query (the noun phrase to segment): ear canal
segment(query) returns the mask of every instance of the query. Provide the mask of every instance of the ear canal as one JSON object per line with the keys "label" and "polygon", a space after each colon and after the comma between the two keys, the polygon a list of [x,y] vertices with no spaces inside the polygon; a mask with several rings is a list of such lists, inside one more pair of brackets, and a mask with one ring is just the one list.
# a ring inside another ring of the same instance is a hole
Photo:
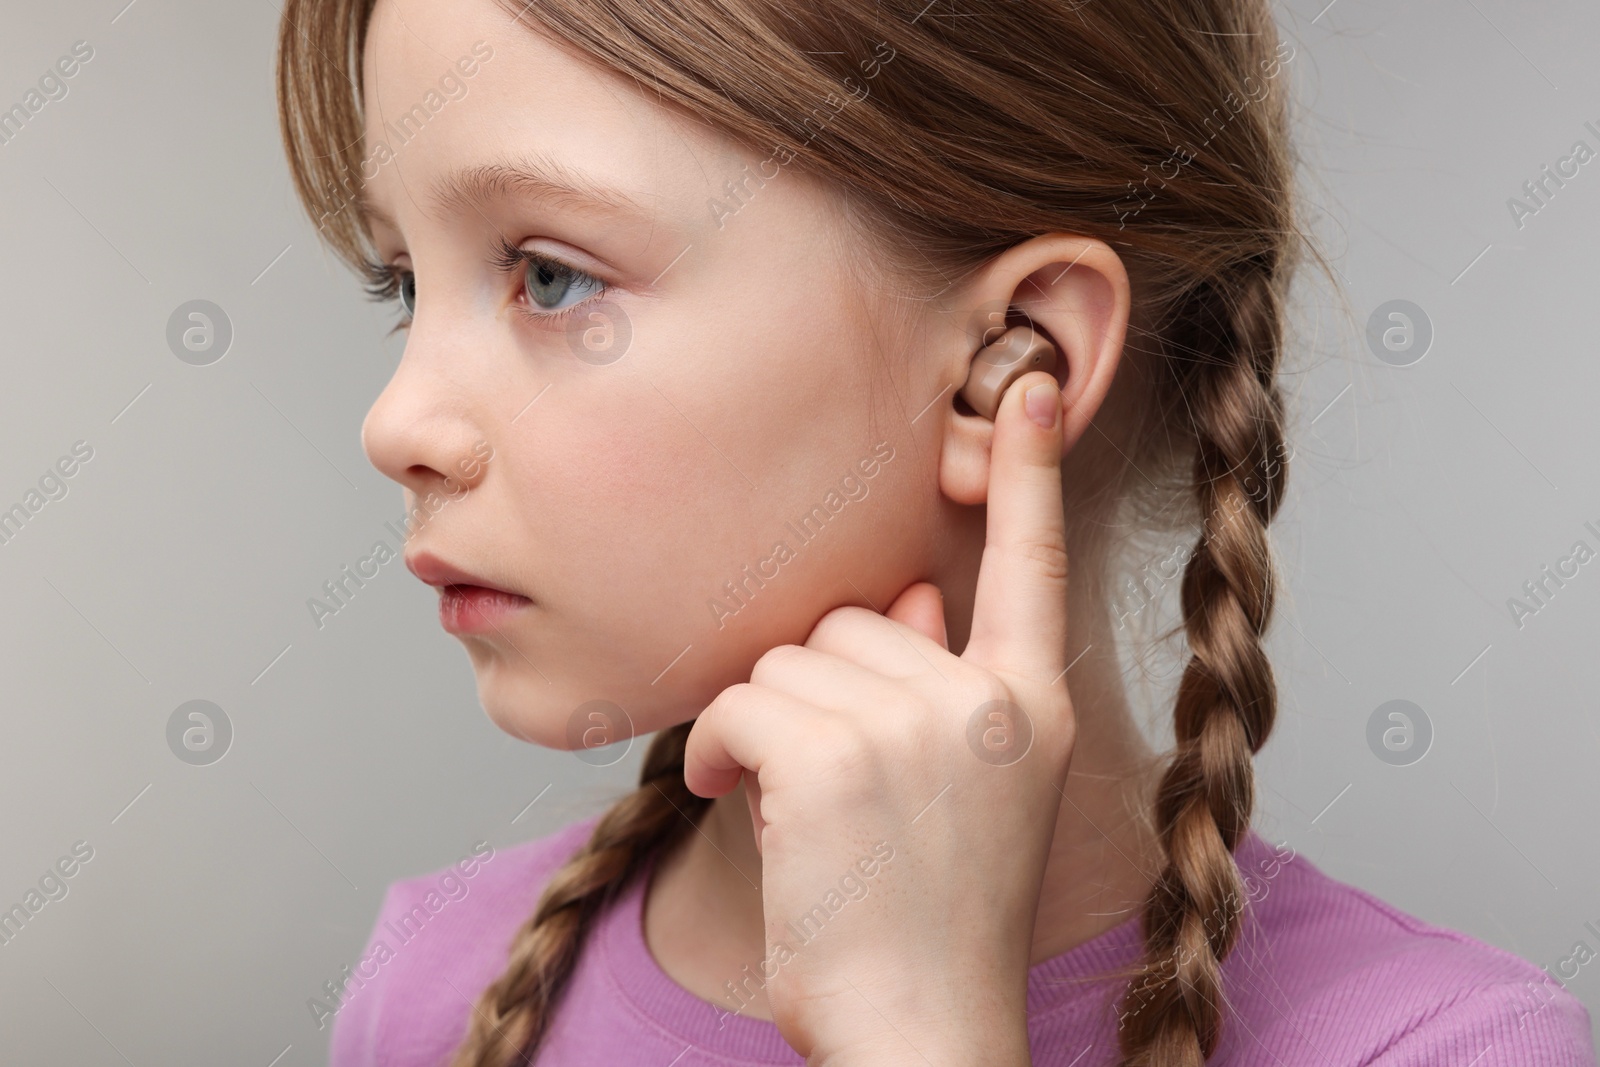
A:
{"label": "ear canal", "polygon": [[1041,370],[1054,374],[1058,358],[1056,347],[1030,325],[1019,325],[1011,328],[976,354],[966,383],[959,393],[981,417],[993,422],[1006,389],[1022,375],[1035,370]]}

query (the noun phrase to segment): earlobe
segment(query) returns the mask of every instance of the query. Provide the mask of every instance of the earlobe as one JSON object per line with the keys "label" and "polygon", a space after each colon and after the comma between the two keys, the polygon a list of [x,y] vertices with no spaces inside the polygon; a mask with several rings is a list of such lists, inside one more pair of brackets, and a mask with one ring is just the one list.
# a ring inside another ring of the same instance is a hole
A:
{"label": "earlobe", "polygon": [[995,424],[976,415],[963,415],[953,410],[941,443],[939,478],[941,492],[954,503],[971,506],[986,502],[989,465]]}

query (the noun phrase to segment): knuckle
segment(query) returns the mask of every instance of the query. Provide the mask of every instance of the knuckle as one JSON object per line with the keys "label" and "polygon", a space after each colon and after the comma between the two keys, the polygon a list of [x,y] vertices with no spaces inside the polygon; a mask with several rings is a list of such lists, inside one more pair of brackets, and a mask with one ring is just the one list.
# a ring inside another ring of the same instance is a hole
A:
{"label": "knuckle", "polygon": [[995,701],[1014,701],[1011,691],[1004,681],[991,672],[979,670],[970,674],[964,683],[965,695],[971,707],[975,707]]}
{"label": "knuckle", "polygon": [[1068,553],[1064,543],[1055,539],[1029,539],[1017,544],[1012,551],[1036,572],[1038,576],[1049,581],[1064,582],[1068,575]]}
{"label": "knuckle", "polygon": [[846,637],[860,625],[862,616],[876,614],[854,605],[842,605],[832,609],[822,616],[812,628],[807,644],[825,644],[837,642]]}
{"label": "knuckle", "polygon": [[749,683],[740,682],[726,687],[719,692],[702,711],[695,721],[708,721],[720,715],[730,708],[736,706],[747,697],[745,690],[750,688]]}
{"label": "knuckle", "polygon": [[840,781],[858,783],[878,780],[874,771],[879,761],[879,747],[875,739],[860,726],[844,718],[832,718],[817,724],[819,739],[817,753]]}
{"label": "knuckle", "polygon": [[905,773],[907,768],[932,766],[939,762],[940,754],[948,740],[946,706],[949,696],[946,692],[938,699],[924,699],[909,695],[902,699],[884,702],[867,727],[871,749],[871,762],[868,768],[875,776],[876,788]]}
{"label": "knuckle", "polygon": [[874,749],[873,741],[864,730],[855,724],[842,719],[833,719],[824,730],[825,743],[824,747],[832,757],[853,764],[859,764],[869,759]]}
{"label": "knuckle", "polygon": [[761,655],[751,669],[751,684],[765,684],[765,680],[769,680],[780,677],[793,667],[799,657],[799,647],[791,644],[773,646]]}
{"label": "knuckle", "polygon": [[927,755],[939,736],[936,732],[939,718],[926,714],[925,709],[918,708],[919,714],[909,714],[892,717],[885,722],[885,748],[899,759],[910,757],[920,759]]}
{"label": "knuckle", "polygon": [[[773,790],[799,789],[814,798],[830,796],[834,790],[830,782],[852,782],[869,762],[870,746],[857,730],[824,715],[820,715],[804,725],[800,736],[805,737],[805,744],[797,745],[786,760],[773,761]],[[762,802],[765,806],[766,795],[763,791]]]}

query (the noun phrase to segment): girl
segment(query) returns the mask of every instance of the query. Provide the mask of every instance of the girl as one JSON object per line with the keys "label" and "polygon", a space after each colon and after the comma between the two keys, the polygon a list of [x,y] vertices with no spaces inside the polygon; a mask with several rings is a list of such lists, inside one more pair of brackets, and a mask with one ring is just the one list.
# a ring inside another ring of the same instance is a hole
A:
{"label": "girl", "polygon": [[[1276,689],[1262,646],[1277,586],[1266,528],[1283,499],[1289,455],[1277,375],[1296,236],[1284,91],[1293,58],[1260,0],[811,0],[288,0],[282,21],[278,83],[285,140],[300,197],[334,248],[404,309],[405,355],[362,427],[371,462],[404,487],[414,517],[405,562],[440,593],[440,621],[465,644],[489,716],[515,737],[569,750],[654,732],[635,794],[553,835],[393,886],[335,1015],[335,1065],[1114,1064],[1593,1064],[1584,1008],[1524,960],[1398,912],[1251,832],[1252,758],[1274,724]],[[1174,751],[1158,759],[1137,731],[1114,646],[1127,613],[1112,580],[1123,552],[1183,529],[1181,624],[1191,652],[1176,691]],[[1013,326],[1054,346],[1058,363],[1024,373],[984,412],[962,390]]]}

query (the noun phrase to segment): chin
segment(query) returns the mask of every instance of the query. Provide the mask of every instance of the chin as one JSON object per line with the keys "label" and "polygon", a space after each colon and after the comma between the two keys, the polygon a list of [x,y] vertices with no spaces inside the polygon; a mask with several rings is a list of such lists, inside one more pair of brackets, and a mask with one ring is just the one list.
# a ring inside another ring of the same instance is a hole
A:
{"label": "chin", "polygon": [[574,710],[583,700],[569,696],[555,678],[548,680],[525,663],[515,666],[505,663],[497,655],[484,658],[473,657],[479,703],[490,720],[505,733],[541,747],[564,750],[569,748],[567,724]]}
{"label": "chin", "polygon": [[693,719],[731,680],[702,678],[686,671],[676,684],[615,686],[616,664],[602,660],[603,666],[575,670],[573,662],[532,665],[516,652],[464,641],[476,677],[478,700],[490,720],[506,734],[551,750],[578,752],[579,758],[596,765],[606,765],[629,751],[628,738],[635,746],[646,735]]}
{"label": "chin", "polygon": [[589,762],[602,766],[621,758],[629,749],[629,740],[659,727],[642,723],[631,701],[620,702],[596,696],[593,688],[547,672],[543,676],[525,663],[513,664],[497,656],[474,663],[479,701],[490,720],[505,733],[544,748],[579,752]]}

